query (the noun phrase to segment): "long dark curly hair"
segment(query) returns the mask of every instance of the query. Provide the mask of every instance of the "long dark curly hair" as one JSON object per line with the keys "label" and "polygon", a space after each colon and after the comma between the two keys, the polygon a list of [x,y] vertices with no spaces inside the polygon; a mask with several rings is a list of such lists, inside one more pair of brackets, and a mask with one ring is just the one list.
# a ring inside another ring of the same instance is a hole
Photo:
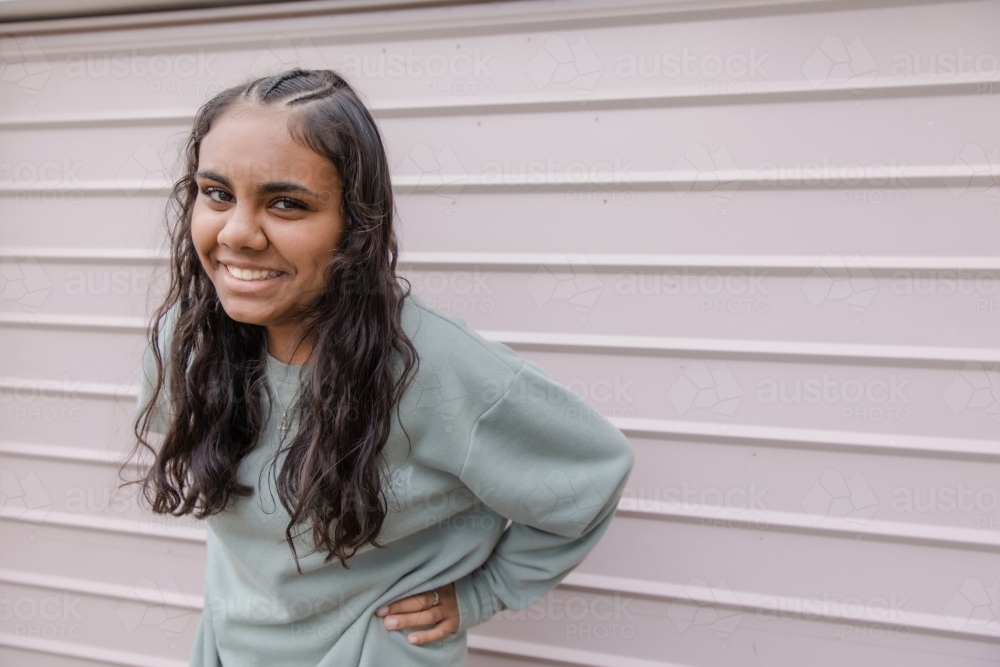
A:
{"label": "long dark curly hair", "polygon": [[[325,563],[337,558],[343,565],[364,544],[376,545],[387,511],[382,482],[382,453],[389,435],[393,416],[419,362],[415,348],[402,329],[401,314],[410,285],[396,275],[398,248],[393,225],[394,203],[387,160],[379,130],[362,101],[341,76],[332,71],[295,69],[224,90],[198,111],[185,150],[185,173],[173,187],[167,216],[171,243],[170,284],[164,301],[156,311],[147,336],[158,369],[155,386],[133,424],[137,442],[133,455],[145,450],[156,458],[137,481],[155,513],[204,517],[221,512],[233,496],[251,496],[254,489],[237,481],[239,463],[255,446],[267,419],[261,396],[266,376],[266,328],[231,320],[222,307],[214,286],[202,266],[191,236],[192,210],[199,192],[195,180],[201,143],[217,118],[235,104],[281,105],[293,113],[291,127],[295,139],[332,162],[343,184],[344,234],[326,266],[326,286],[302,317],[302,329],[313,344],[303,370],[303,387],[292,410],[300,429],[280,450],[284,457],[275,486],[290,519],[285,532],[298,568],[299,558],[292,539],[311,531],[313,552],[326,552]],[[169,398],[171,419],[158,449],[147,442],[155,404],[164,390]],[[170,317],[175,322],[166,355],[161,355],[161,328]]]}

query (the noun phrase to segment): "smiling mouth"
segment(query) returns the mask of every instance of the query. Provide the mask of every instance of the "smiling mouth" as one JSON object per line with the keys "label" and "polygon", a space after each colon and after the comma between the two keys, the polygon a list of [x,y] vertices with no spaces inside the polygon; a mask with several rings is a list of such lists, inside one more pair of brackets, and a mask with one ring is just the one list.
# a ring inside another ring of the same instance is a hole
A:
{"label": "smiling mouth", "polygon": [[283,271],[267,271],[242,269],[229,265],[223,264],[229,273],[234,277],[240,280],[247,281],[259,281],[271,279],[282,275]]}

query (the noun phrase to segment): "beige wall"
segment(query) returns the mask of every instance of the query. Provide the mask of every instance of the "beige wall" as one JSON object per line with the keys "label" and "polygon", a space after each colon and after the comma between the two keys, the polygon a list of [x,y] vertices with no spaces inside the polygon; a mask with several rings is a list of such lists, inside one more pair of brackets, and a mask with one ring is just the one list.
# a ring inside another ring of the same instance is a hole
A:
{"label": "beige wall", "polygon": [[186,13],[176,25],[145,16],[0,26],[0,269],[0,664],[178,665],[185,661],[200,610],[205,548],[198,523],[151,517],[113,489],[116,457],[128,444],[151,275],[163,268],[159,219],[178,150],[197,105],[222,86],[294,64],[339,69],[368,97],[389,142],[408,275],[425,301],[535,360],[613,419],[633,442],[638,461],[616,521],[589,559],[527,617],[502,616],[470,633],[471,665],[681,665],[985,665],[1000,662],[1000,429],[997,418],[1000,305],[1000,157],[1000,3],[810,2],[524,2],[262,19],[236,9]]}

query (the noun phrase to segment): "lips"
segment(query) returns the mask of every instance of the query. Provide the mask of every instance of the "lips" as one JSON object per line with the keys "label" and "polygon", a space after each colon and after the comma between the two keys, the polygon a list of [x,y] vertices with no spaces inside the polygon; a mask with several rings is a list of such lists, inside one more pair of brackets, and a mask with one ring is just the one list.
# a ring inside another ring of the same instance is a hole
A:
{"label": "lips", "polygon": [[226,264],[222,264],[232,276],[243,281],[260,281],[275,278],[284,272],[269,270],[245,269]]}

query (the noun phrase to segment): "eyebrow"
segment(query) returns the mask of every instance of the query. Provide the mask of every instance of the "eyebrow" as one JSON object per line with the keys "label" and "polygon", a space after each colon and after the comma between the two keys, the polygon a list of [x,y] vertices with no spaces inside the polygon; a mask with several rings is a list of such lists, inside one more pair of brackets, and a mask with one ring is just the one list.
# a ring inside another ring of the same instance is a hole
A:
{"label": "eyebrow", "polygon": [[[258,186],[256,192],[259,196],[284,192],[291,192],[298,193],[317,198],[321,198],[321,196],[300,184],[288,181],[273,182],[265,183]],[[195,174],[196,178],[202,178],[216,181],[228,188],[233,189],[231,182],[223,176],[210,170],[202,170]]]}

